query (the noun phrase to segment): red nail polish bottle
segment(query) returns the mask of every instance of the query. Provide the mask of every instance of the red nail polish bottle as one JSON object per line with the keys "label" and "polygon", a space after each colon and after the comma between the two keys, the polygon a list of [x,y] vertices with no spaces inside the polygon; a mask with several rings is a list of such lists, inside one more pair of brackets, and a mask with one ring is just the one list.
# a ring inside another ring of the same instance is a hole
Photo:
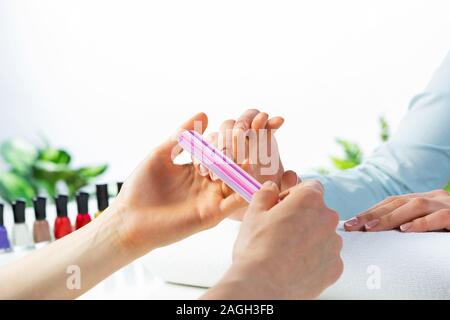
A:
{"label": "red nail polish bottle", "polygon": [[76,220],[76,228],[77,230],[89,223],[91,220],[91,218],[88,212],[88,206],[89,194],[84,192],[81,192],[77,194],[76,199],[77,203],[78,213]]}
{"label": "red nail polish bottle", "polygon": [[55,239],[61,238],[72,232],[73,230],[71,223],[67,215],[67,209],[68,197],[64,195],[59,195],[56,199],[57,217],[55,221],[54,227],[54,231]]}

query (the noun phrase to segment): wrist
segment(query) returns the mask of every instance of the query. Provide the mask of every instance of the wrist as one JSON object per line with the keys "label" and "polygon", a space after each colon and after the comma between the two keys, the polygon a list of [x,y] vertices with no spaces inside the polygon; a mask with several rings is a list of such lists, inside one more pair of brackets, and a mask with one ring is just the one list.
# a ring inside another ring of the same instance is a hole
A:
{"label": "wrist", "polygon": [[254,263],[242,261],[233,263],[231,267],[217,285],[208,291],[203,298],[204,299],[246,300],[266,300],[279,299],[280,296],[275,287],[270,282],[271,277],[268,274],[264,276],[264,271],[261,271],[261,263]]}
{"label": "wrist", "polygon": [[117,202],[106,209],[104,213],[97,219],[104,218],[109,220],[110,227],[116,230],[114,237],[119,251],[123,252],[132,260],[136,259],[156,248],[153,244],[142,240],[138,234],[134,216],[130,211],[130,209],[124,206],[121,203]]}

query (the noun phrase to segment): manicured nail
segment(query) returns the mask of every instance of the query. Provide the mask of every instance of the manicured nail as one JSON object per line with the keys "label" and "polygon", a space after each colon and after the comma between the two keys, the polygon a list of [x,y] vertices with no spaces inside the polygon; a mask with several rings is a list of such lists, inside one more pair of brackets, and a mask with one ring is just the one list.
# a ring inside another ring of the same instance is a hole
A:
{"label": "manicured nail", "polygon": [[346,222],[345,223],[346,226],[351,227],[355,226],[359,224],[359,222],[358,218],[351,218],[353,219],[349,220]]}
{"label": "manicured nail", "polygon": [[264,188],[272,188],[276,185],[275,184],[273,181],[267,180],[269,181],[265,181],[262,186]]}
{"label": "manicured nail", "polygon": [[365,224],[365,228],[367,229],[371,229],[375,227],[379,224],[380,220],[379,219],[375,219],[375,220],[370,221]]}
{"label": "manicured nail", "polygon": [[405,224],[404,224],[400,226],[400,230],[403,232],[404,232],[410,229],[412,225],[412,222],[410,222]]}
{"label": "manicured nail", "polygon": [[212,181],[216,181],[220,179],[219,178],[216,174],[212,173],[211,175],[211,179]]}
{"label": "manicured nail", "polygon": [[208,169],[206,168],[201,164],[199,166],[199,172],[201,176],[207,176],[209,173]]}

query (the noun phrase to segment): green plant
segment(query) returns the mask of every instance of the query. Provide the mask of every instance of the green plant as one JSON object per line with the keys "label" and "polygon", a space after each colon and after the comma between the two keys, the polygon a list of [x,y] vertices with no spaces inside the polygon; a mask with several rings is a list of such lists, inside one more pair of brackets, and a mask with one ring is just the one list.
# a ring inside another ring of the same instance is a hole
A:
{"label": "green plant", "polygon": [[444,189],[448,192],[450,193],[450,181]]}
{"label": "green plant", "polygon": [[344,153],[344,157],[340,157],[332,156],[331,160],[335,168],[339,170],[344,170],[352,168],[358,165],[362,162],[363,153],[360,147],[355,143],[350,142],[342,139],[336,139],[336,143],[343,149]]}
{"label": "green plant", "polygon": [[13,139],[3,142],[0,146],[0,155],[8,169],[0,172],[0,196],[6,201],[10,203],[20,198],[24,199],[28,205],[32,205],[32,199],[43,191],[45,191],[49,197],[54,198],[57,193],[57,185],[62,182],[66,185],[70,196],[73,197],[79,189],[87,185],[96,177],[103,173],[108,169],[106,164],[95,166],[76,168],[71,167],[71,155],[65,150],[52,147],[47,143],[40,147],[36,147],[26,141],[18,139]]}

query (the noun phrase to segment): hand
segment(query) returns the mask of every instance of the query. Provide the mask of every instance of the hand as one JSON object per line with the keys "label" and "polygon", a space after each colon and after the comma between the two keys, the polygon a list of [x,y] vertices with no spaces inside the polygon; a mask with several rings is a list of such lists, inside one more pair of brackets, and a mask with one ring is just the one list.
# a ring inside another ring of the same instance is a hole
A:
{"label": "hand", "polygon": [[444,190],[436,190],[431,192],[421,193],[417,193],[399,196],[390,197],[363,213],[348,221],[344,225],[346,231],[382,231],[397,228],[404,232],[420,232],[433,231],[445,229],[450,230],[450,195]]}
{"label": "hand", "polygon": [[[237,120],[228,120],[222,123],[218,132],[211,133],[207,138],[208,141],[217,147],[245,170],[257,180],[262,183],[269,181],[275,182],[282,191],[286,190],[299,183],[298,175],[293,171],[285,171],[280,157],[277,143],[274,134],[284,123],[284,119],[280,117],[274,117],[270,119],[267,113],[254,109],[249,109],[242,114]],[[202,176],[209,177],[213,182],[218,179],[214,174],[198,164],[194,158],[193,160],[196,165],[197,170]],[[233,212],[232,218],[241,220],[246,208]],[[224,185],[225,194],[229,195],[234,192]]]}
{"label": "hand", "polygon": [[[245,201],[236,194],[225,195],[223,191],[223,184],[219,182],[212,182],[196,174],[193,164],[177,165],[173,163],[173,153],[178,154],[182,149],[178,147],[177,140],[173,137],[153,151],[134,171],[124,184],[121,191],[111,209],[119,215],[123,223],[121,235],[126,246],[142,254],[152,249],[172,243],[204,229],[209,228],[215,225],[236,209],[246,205]],[[194,121],[200,121],[205,129],[207,125],[207,115],[200,113],[185,123],[181,129],[190,130],[194,129]]]}
{"label": "hand", "polygon": [[323,189],[320,183],[316,181],[307,181],[281,194],[284,199],[279,202],[279,190],[274,182],[266,182],[260,191],[255,194],[242,223],[240,232],[235,244],[233,265],[215,289],[203,296],[209,300],[219,295],[223,298],[238,299],[311,299],[316,297],[327,287],[336,281],[343,271],[343,264],[340,255],[342,241],[336,232],[338,217],[337,213],[326,207],[323,200]]}

